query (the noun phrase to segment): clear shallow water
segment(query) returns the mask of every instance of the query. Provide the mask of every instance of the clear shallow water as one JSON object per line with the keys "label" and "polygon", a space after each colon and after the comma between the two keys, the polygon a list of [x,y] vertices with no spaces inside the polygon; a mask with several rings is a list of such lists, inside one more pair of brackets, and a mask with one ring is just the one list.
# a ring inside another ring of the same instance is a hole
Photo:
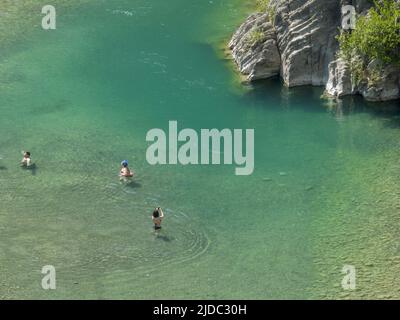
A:
{"label": "clear shallow water", "polygon": [[[399,119],[396,114],[397,103],[369,107],[359,99],[344,100],[342,108],[320,99],[323,90],[316,88],[284,89],[278,80],[261,82],[252,87],[239,87],[235,82],[231,64],[221,59],[218,50],[221,41],[229,36],[245,13],[242,7],[231,1],[142,1],[94,1],[59,18],[56,32],[35,31],[28,39],[9,47],[0,64],[0,240],[0,297],[5,298],[290,298],[369,298],[385,295],[398,298],[400,286],[396,277],[398,256],[398,171]],[[149,166],[145,159],[145,132],[154,127],[167,128],[169,120],[177,120],[180,128],[255,128],[255,173],[248,177],[236,177],[233,166]],[[359,272],[358,289],[348,294],[339,288],[343,264],[354,264]],[[57,272],[57,291],[47,292],[40,288],[42,265],[55,265]],[[133,185],[120,184],[117,177],[120,160],[128,158],[139,176]],[[157,205],[164,207],[167,215],[161,237],[155,239],[151,227],[150,211]],[[30,149],[37,166],[34,171],[23,170],[17,166],[22,149]]]}

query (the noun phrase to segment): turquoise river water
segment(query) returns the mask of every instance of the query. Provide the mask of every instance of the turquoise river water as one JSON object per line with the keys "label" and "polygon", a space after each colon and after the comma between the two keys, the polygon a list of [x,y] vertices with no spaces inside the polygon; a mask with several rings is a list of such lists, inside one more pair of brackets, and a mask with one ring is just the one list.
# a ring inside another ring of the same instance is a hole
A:
{"label": "turquoise river water", "polygon": [[[222,47],[248,11],[243,1],[221,0],[205,1],[169,0],[114,0],[89,2],[57,11],[57,31],[45,31],[36,26],[27,36],[3,49],[0,59],[0,298],[77,299],[107,298],[126,299],[287,299],[400,297],[400,283],[397,277],[400,252],[398,247],[400,196],[398,183],[400,164],[400,119],[397,112],[398,103],[370,105],[357,98],[347,99],[340,104],[321,99],[323,89],[310,87],[287,89],[276,79],[249,85],[240,84],[231,62],[225,57]],[[234,176],[234,165],[185,166],[179,165],[151,166],[146,162],[146,133],[153,128],[167,129],[169,120],[177,120],[179,128],[255,129],[255,172],[249,176]],[[346,291],[341,288],[343,266],[349,264],[357,269],[357,290]],[[53,264],[57,273],[57,290],[41,289],[41,268]],[[138,175],[133,184],[121,184],[118,179],[119,163],[127,158]],[[164,208],[166,215],[162,232],[155,237],[150,217],[152,209],[158,205]],[[36,167],[30,171],[19,168],[20,150],[31,150]]]}

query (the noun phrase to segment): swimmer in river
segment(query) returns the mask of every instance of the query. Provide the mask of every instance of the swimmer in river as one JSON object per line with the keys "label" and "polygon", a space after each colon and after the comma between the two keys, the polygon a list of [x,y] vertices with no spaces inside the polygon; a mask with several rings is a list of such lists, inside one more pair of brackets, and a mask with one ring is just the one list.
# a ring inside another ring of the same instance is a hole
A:
{"label": "swimmer in river", "polygon": [[21,162],[21,166],[24,166],[29,167],[31,164],[31,153],[27,151],[22,151],[23,155],[23,158]]}
{"label": "swimmer in river", "polygon": [[156,231],[161,229],[161,224],[164,217],[164,214],[161,208],[159,207],[158,207],[154,209],[152,216],[152,220],[154,224],[154,228]]}
{"label": "swimmer in river", "polygon": [[125,160],[121,162],[121,168],[120,173],[119,175],[121,179],[125,179],[133,177],[134,173],[129,169],[128,164],[128,162],[129,161]]}

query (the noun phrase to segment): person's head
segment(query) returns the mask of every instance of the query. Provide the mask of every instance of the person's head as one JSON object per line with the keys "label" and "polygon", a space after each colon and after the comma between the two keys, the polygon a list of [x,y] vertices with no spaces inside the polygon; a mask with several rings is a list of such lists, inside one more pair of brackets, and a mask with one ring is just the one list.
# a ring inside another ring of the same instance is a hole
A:
{"label": "person's head", "polygon": [[155,208],[155,210],[153,212],[153,217],[156,218],[160,217],[160,215],[159,208]]}
{"label": "person's head", "polygon": [[25,152],[25,156],[26,156],[30,157],[31,155],[31,153],[27,151]]}
{"label": "person's head", "polygon": [[125,160],[121,162],[121,166],[125,168],[128,167],[128,162],[129,161]]}

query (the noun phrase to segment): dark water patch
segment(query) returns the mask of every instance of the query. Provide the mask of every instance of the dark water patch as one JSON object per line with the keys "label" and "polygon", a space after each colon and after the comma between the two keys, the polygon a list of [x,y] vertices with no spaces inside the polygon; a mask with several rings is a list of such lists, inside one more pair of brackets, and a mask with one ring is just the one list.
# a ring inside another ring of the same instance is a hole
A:
{"label": "dark water patch", "polygon": [[137,188],[141,188],[142,186],[143,185],[139,182],[134,180],[130,180],[132,181],[125,182],[125,186],[129,188],[135,189]]}
{"label": "dark water patch", "polygon": [[395,117],[400,115],[400,100],[395,101],[379,102],[369,102],[364,99],[361,95],[356,95],[352,96],[347,96],[340,99],[330,99],[332,108],[333,111],[337,114],[341,114],[347,116],[354,114],[361,113],[365,113],[373,115],[373,116],[382,118],[389,117]]}
{"label": "dark water patch", "polygon": [[[242,98],[245,103],[252,106],[264,106],[271,110],[279,110],[283,109],[290,110],[301,110],[306,112],[321,113],[328,111],[339,118],[359,113],[367,113],[377,117],[397,117],[400,113],[400,100],[381,102],[368,102],[361,95],[348,96],[337,99],[331,98],[324,96],[324,87],[320,86],[302,86],[290,88],[285,87],[282,80],[278,77],[274,77],[269,79],[255,81],[250,83],[244,83],[249,89]],[[280,95],[275,94],[280,91]],[[321,105],[326,106],[321,109]]]}
{"label": "dark water patch", "polygon": [[384,122],[384,126],[389,128],[396,129],[400,129],[400,116],[396,116],[394,117],[386,117],[382,119]]}
{"label": "dark water patch", "polygon": [[170,242],[174,240],[175,239],[167,235],[166,235],[159,233],[163,231],[160,231],[156,233],[156,238],[157,240],[161,240],[165,242]]}
{"label": "dark water patch", "polygon": [[22,83],[26,82],[26,75],[21,72],[13,72],[11,73],[0,73],[0,85],[5,84],[9,84]]}
{"label": "dark water patch", "polygon": [[320,87],[303,86],[290,88],[286,88],[279,77],[272,77],[274,78],[247,83],[248,90],[241,98],[242,102],[247,105],[258,108],[267,108],[270,110],[281,112],[283,110],[299,110],[316,113],[323,111],[316,102],[319,101],[324,89]]}
{"label": "dark water patch", "polygon": [[40,116],[48,114],[65,112],[65,111],[71,107],[71,101],[67,99],[61,99],[54,103],[52,102],[45,102],[39,106],[32,106],[31,111],[32,114],[36,116]]}
{"label": "dark water patch", "polygon": [[34,177],[37,173],[38,168],[36,164],[34,163],[29,166],[21,166],[21,168],[25,171],[31,172],[31,173]]}

